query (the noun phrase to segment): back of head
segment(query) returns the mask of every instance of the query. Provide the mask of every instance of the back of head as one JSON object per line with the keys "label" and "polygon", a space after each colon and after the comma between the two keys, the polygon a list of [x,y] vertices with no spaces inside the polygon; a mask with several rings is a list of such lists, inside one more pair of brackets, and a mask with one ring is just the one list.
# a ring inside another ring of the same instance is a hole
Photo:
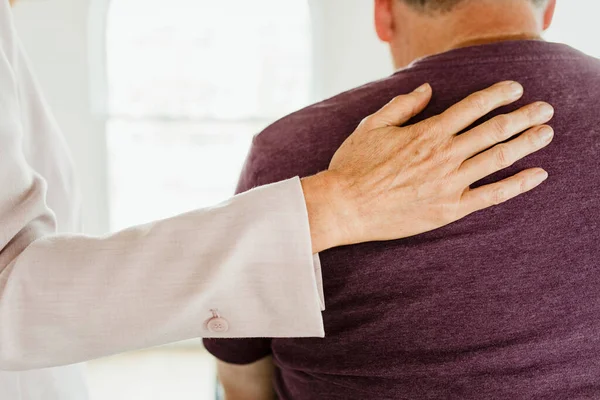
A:
{"label": "back of head", "polygon": [[389,43],[396,68],[404,67],[419,58],[474,44],[514,39],[534,39],[541,38],[542,32],[550,26],[554,12],[556,0],[375,0],[375,24],[378,35],[382,41]]}
{"label": "back of head", "polygon": [[[399,0],[417,9],[423,11],[449,11],[458,4],[470,0]],[[541,7],[547,5],[548,0],[528,0],[536,6]]]}

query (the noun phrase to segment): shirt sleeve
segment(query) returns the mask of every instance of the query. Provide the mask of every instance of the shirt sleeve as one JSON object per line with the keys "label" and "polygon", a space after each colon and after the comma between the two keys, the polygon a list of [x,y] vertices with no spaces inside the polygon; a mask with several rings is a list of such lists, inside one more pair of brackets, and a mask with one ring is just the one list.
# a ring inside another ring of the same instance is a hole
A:
{"label": "shirt sleeve", "polygon": [[[116,353],[198,337],[320,337],[324,335],[320,300],[305,203],[299,179],[295,178],[249,191],[215,207],[136,227],[104,237],[56,234],[56,218],[46,201],[47,183],[27,162],[22,151],[23,132],[18,94],[19,82],[13,68],[18,49],[7,0],[0,2],[0,188],[0,369],[17,370],[41,368],[75,363]],[[209,323],[214,314],[216,309],[229,328],[223,331],[223,322],[211,331]]]}
{"label": "shirt sleeve", "polygon": [[[204,344],[207,350],[214,356],[222,361],[233,364],[244,365],[253,363],[271,354],[271,337],[264,338],[242,339],[204,339]],[[242,193],[268,181],[264,182],[259,177],[260,172],[264,165],[258,160],[264,160],[269,158],[261,147],[256,145],[256,140],[255,140],[246,161],[238,183],[236,193]],[[321,310],[325,310],[325,303],[324,298],[320,259],[317,253],[314,257],[314,265],[317,288]]]}

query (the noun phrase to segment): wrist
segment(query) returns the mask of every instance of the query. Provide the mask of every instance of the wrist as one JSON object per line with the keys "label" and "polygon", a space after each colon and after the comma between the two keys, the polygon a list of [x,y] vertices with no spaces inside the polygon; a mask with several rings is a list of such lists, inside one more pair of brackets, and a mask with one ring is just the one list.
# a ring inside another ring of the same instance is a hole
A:
{"label": "wrist", "polygon": [[330,171],[325,171],[316,175],[301,179],[307,209],[311,234],[312,246],[313,253],[318,253],[327,249],[347,244],[347,234],[344,224],[343,212],[344,192],[342,180],[338,174]]}

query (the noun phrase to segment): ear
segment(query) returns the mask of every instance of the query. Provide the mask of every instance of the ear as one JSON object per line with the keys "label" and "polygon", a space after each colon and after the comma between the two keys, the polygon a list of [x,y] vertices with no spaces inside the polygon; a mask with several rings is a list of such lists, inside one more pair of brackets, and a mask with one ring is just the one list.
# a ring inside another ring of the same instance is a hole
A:
{"label": "ear", "polygon": [[392,40],[394,32],[393,25],[393,20],[392,1],[396,0],[375,0],[375,10],[374,14],[375,20],[375,26],[377,34],[380,40],[388,43]]}
{"label": "ear", "polygon": [[556,0],[550,0],[548,4],[544,13],[543,28],[543,30],[547,30],[550,26],[552,22],[555,12],[556,4]]}

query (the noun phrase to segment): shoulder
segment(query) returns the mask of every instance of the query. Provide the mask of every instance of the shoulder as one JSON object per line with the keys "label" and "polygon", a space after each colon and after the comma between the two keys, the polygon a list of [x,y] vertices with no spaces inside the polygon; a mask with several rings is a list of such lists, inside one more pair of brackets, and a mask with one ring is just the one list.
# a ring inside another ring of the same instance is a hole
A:
{"label": "shoulder", "polygon": [[[394,96],[400,94],[393,83],[400,79],[395,75],[360,86],[309,106],[286,116],[276,121],[255,137],[255,142],[268,146],[275,146],[284,138],[291,136],[299,139],[304,138],[311,139],[317,130],[329,131],[341,125],[346,125],[351,122],[358,124],[363,117],[377,110]],[[319,140],[323,139],[322,135]]]}
{"label": "shoulder", "polygon": [[378,110],[393,97],[410,91],[409,85],[400,84],[404,79],[398,73],[389,77],[361,86],[307,107],[291,114],[273,123],[254,138],[248,161],[255,173],[261,176],[261,185],[299,175],[304,176],[312,175],[326,169],[335,151],[354,130],[363,118]]}

